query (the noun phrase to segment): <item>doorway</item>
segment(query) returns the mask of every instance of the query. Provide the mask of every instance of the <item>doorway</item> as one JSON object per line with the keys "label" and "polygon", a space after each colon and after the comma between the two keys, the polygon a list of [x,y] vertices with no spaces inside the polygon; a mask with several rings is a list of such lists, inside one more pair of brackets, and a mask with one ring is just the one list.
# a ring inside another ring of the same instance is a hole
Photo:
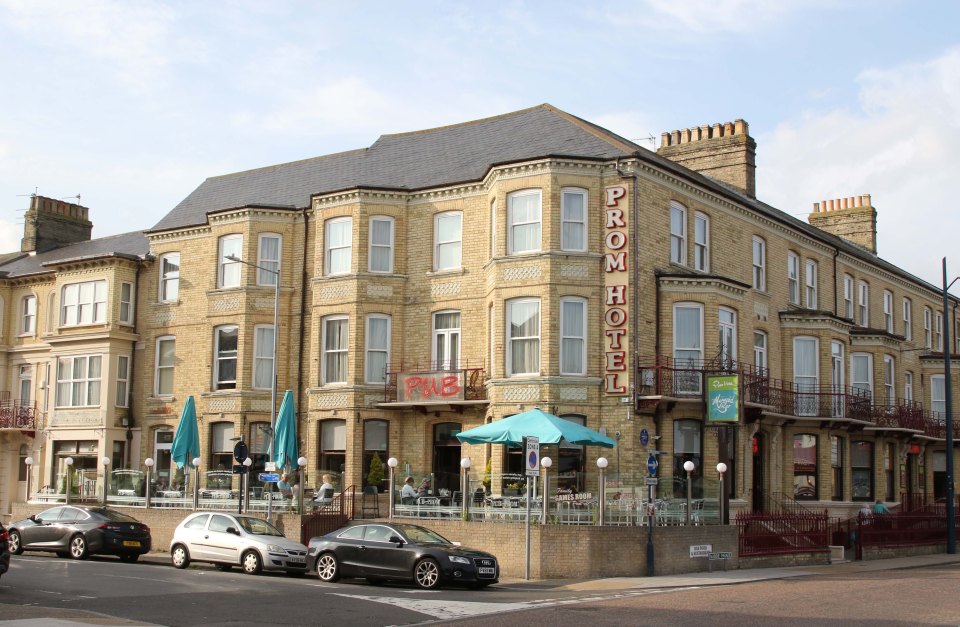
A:
{"label": "doorway", "polygon": [[431,486],[434,493],[441,489],[448,490],[452,493],[459,490],[460,476],[461,445],[456,436],[462,430],[461,423],[441,423],[434,426],[433,451],[433,470],[435,485]]}
{"label": "doorway", "polygon": [[765,502],[764,479],[765,456],[764,453],[765,447],[763,432],[758,432],[752,436],[752,508],[754,512],[763,512]]}

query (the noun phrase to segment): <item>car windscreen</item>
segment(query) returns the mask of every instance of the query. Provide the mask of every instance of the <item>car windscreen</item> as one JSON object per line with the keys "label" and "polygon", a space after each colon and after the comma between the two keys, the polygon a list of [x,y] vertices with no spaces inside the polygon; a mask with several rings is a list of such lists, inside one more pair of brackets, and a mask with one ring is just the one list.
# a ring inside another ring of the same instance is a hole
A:
{"label": "car windscreen", "polygon": [[247,517],[238,517],[237,519],[242,528],[248,533],[255,535],[274,536],[283,537],[283,534],[275,527],[266,521],[260,519]]}
{"label": "car windscreen", "polygon": [[438,534],[428,529],[414,525],[396,525],[410,541],[419,544],[441,544],[448,545],[453,544]]}
{"label": "car windscreen", "polygon": [[91,511],[111,521],[115,522],[136,523],[141,522],[130,516],[114,510],[104,509],[91,510]]}

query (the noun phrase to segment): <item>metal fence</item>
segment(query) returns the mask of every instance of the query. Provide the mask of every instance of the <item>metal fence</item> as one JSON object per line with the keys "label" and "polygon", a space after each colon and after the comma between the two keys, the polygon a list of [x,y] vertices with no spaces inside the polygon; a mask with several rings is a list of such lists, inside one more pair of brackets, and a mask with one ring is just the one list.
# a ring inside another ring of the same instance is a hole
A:
{"label": "metal fence", "polygon": [[343,526],[350,520],[354,518],[356,513],[356,487],[351,485],[339,494],[335,495],[332,502],[317,509],[313,513],[301,518],[301,543],[307,544],[312,537],[322,536]]}
{"label": "metal fence", "polygon": [[761,513],[741,512],[736,515],[736,523],[739,533],[739,553],[740,557],[771,555],[828,552],[830,540],[830,523],[826,512],[781,511],[773,513]]}

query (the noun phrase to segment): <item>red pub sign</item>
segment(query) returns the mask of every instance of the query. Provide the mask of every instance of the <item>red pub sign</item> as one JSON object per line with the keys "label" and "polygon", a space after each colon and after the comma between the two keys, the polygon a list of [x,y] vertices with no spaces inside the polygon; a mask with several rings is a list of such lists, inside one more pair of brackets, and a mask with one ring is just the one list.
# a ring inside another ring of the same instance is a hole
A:
{"label": "red pub sign", "polygon": [[418,372],[402,373],[397,376],[398,394],[398,401],[403,402],[438,402],[464,400],[464,371],[433,371],[431,372]]}
{"label": "red pub sign", "polygon": [[623,395],[627,393],[627,352],[628,348],[627,303],[627,289],[629,281],[627,258],[628,242],[625,212],[620,203],[626,196],[626,188],[622,186],[613,186],[605,189],[604,285],[605,300],[604,323],[605,345],[605,362],[604,366],[605,392],[611,395]]}

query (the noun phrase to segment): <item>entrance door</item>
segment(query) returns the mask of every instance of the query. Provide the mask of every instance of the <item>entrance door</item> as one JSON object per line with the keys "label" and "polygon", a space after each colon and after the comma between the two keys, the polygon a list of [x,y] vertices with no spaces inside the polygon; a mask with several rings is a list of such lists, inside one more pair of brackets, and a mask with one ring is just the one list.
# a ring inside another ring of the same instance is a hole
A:
{"label": "entrance door", "polygon": [[154,453],[155,469],[155,476],[153,481],[157,491],[171,489],[172,484],[171,481],[172,477],[171,472],[172,459],[171,450],[174,431],[157,431],[155,435],[155,449]]}
{"label": "entrance door", "polygon": [[753,478],[752,491],[752,508],[754,512],[763,512],[765,503],[764,480],[764,469],[765,465],[764,452],[765,447],[763,434],[759,432],[752,437],[752,474]]}
{"label": "entrance door", "polygon": [[461,444],[456,436],[462,429],[461,424],[451,422],[434,425],[434,432],[433,471],[436,483],[432,487],[434,495],[438,489],[446,489],[452,492],[459,490],[460,474]]}

